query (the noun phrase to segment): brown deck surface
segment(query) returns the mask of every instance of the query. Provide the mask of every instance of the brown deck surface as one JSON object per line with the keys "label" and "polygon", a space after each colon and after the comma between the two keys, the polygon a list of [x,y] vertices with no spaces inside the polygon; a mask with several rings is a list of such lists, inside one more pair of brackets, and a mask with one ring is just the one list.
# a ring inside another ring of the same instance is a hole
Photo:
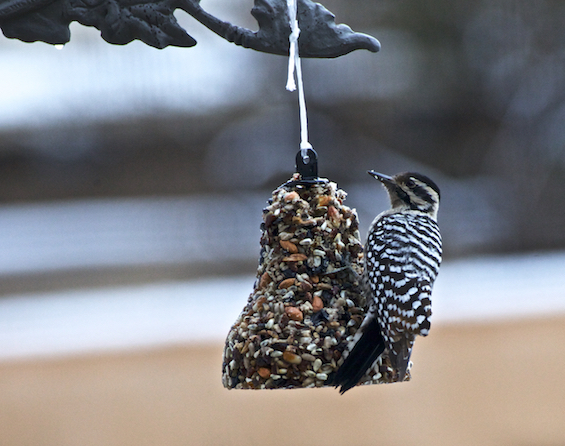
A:
{"label": "brown deck surface", "polygon": [[126,446],[247,445],[409,445],[556,446],[565,444],[565,383],[562,375],[565,368],[565,318],[556,317],[548,320],[541,319],[488,324],[434,325],[430,337],[417,340],[414,355],[413,381],[409,383],[359,387],[341,396],[333,389],[258,391],[224,390],[220,380],[221,345],[183,346],[123,354],[109,354],[36,361],[0,362],[0,446]]}

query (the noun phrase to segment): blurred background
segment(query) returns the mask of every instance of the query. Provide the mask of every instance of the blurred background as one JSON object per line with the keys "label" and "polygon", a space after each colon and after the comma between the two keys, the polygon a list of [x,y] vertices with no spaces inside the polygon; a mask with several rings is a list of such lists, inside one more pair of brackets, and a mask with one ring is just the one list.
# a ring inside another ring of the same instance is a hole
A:
{"label": "blurred background", "polygon": [[[261,212],[272,191],[292,175],[299,139],[297,96],[285,90],[287,59],[237,47],[218,37],[179,10],[175,16],[198,42],[197,47],[157,50],[138,42],[116,47],[103,41],[96,29],[71,24],[71,42],[61,48],[0,38],[0,443],[4,445],[287,444],[430,444],[565,445],[565,386],[559,379],[565,346],[565,4],[558,1],[501,1],[327,0],[322,3],[336,15],[336,21],[380,39],[380,53],[358,51],[334,60],[302,60],[311,141],[319,156],[320,175],[334,181],[349,194],[345,204],[357,209],[364,237],[372,218],[388,206],[385,192],[365,173],[369,168],[391,174],[410,169],[430,175],[443,190],[440,217],[446,259],[435,290],[434,319],[437,329],[415,348],[413,383],[355,389],[341,397],[331,389],[273,392],[229,392],[220,387],[222,341],[251,292],[258,258]],[[202,7],[219,18],[255,30],[251,0],[202,0]]]}

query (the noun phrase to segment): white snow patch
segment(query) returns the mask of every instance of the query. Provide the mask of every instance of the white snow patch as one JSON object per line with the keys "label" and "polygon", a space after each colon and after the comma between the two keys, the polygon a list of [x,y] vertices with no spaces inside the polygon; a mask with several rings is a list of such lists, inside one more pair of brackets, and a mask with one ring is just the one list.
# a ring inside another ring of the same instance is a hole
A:
{"label": "white snow patch", "polygon": [[[186,282],[169,282],[113,288],[67,291],[7,296],[0,299],[0,359],[62,355],[76,353],[118,350],[195,342],[222,342],[246,302],[256,278],[250,276],[215,278]],[[565,314],[565,253],[497,257],[487,257],[447,262],[441,269],[433,295],[433,323],[452,323],[492,321],[499,319],[522,317]]]}

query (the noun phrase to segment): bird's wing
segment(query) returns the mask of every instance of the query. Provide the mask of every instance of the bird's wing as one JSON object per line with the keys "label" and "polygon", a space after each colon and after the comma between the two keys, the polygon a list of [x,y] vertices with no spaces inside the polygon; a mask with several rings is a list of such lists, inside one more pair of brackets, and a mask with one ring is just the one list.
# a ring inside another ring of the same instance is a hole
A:
{"label": "bird's wing", "polygon": [[415,230],[411,226],[401,225],[394,221],[394,216],[386,216],[377,223],[369,239],[372,250],[366,254],[366,278],[369,288],[384,322],[388,320],[388,326],[383,327],[391,339],[404,332],[426,335],[429,329],[431,312],[431,298],[432,285],[438,272],[440,259],[436,256],[430,256],[429,252],[436,247],[436,241],[410,233]]}

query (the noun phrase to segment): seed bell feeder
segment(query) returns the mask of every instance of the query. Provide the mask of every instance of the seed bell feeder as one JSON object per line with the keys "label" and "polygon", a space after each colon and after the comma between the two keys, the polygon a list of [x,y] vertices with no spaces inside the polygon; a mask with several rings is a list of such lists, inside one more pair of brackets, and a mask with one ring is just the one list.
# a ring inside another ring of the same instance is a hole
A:
{"label": "seed bell feeder", "polygon": [[[300,150],[296,158],[296,172],[290,180],[276,189],[263,212],[260,259],[253,291],[227,337],[224,351],[223,372],[223,385],[230,389],[265,389],[319,387],[331,385],[331,377],[339,366],[343,351],[363,320],[368,308],[368,303],[362,290],[363,248],[360,238],[356,211],[343,204],[347,194],[334,183],[317,176],[317,158],[314,149],[308,149],[306,163]],[[359,384],[373,384],[394,382],[395,378],[386,354],[381,356]]]}
{"label": "seed bell feeder", "polygon": [[[363,253],[356,211],[344,205],[346,193],[333,182],[318,176],[317,155],[308,142],[306,111],[299,58],[335,58],[361,48],[377,53],[380,43],[371,36],[355,32],[346,25],[335,23],[333,14],[320,4],[307,0],[255,0],[251,13],[257,21],[259,29],[255,32],[221,20],[204,11],[199,0],[4,0],[0,5],[0,26],[5,36],[29,42],[40,40],[57,46],[70,40],[69,24],[73,21],[99,29],[103,39],[112,44],[126,44],[136,39],[156,48],[170,46],[191,47],[197,43],[176,21],[173,12],[179,8],[227,41],[258,51],[289,56],[288,90],[295,90],[294,71],[298,82],[301,123],[301,145],[296,157],[296,171],[289,180],[276,189],[263,212],[261,227],[259,266],[251,295],[227,336],[223,355],[222,382],[227,389],[265,389],[319,387],[331,385],[331,377],[341,363],[343,352],[363,320],[369,305],[362,289]],[[396,379],[385,351],[359,383],[361,384],[389,383]]]}

